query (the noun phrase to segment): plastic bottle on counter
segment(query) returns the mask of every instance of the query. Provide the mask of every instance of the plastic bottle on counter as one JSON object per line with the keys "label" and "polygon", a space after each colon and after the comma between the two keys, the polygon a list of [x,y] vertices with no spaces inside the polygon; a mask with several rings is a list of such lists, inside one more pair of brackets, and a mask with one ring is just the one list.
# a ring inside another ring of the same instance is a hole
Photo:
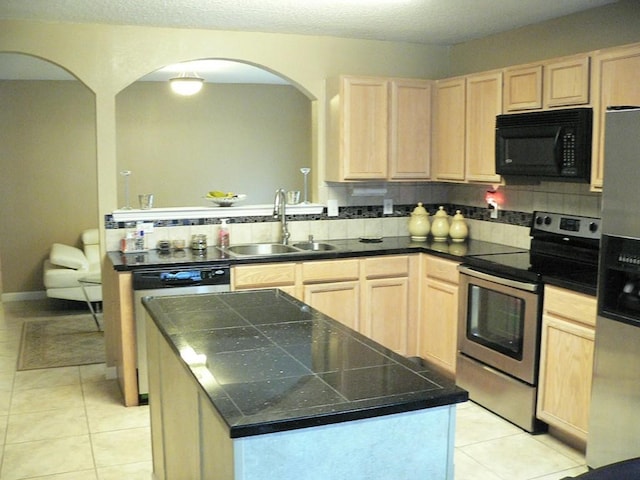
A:
{"label": "plastic bottle on counter", "polygon": [[228,219],[221,219],[221,225],[219,229],[219,239],[218,246],[221,248],[225,248],[229,246],[230,242],[230,237],[227,223]]}
{"label": "plastic bottle on counter", "polygon": [[138,234],[135,241],[135,250],[139,251],[143,251],[145,248],[144,234],[144,230],[141,229]]}

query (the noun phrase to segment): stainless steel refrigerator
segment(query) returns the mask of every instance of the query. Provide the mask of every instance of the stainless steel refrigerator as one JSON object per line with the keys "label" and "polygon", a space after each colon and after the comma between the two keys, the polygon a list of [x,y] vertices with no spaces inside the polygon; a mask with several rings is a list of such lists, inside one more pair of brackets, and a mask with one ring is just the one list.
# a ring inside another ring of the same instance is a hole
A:
{"label": "stainless steel refrigerator", "polygon": [[587,464],[593,468],[640,456],[640,107],[620,107],[607,111],[605,122],[605,160],[602,205],[602,237],[600,253],[598,288],[598,316],[596,326],[594,369],[587,448]]}

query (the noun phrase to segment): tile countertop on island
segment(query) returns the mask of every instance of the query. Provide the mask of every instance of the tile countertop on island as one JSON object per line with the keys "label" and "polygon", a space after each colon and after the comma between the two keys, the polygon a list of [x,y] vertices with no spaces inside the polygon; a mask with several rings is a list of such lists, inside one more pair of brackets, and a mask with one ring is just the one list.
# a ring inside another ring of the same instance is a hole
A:
{"label": "tile countertop on island", "polygon": [[146,268],[155,268],[193,266],[224,262],[232,265],[237,264],[317,260],[393,254],[427,253],[436,255],[456,261],[462,261],[469,256],[503,253],[526,252],[528,250],[501,244],[471,239],[459,243],[430,241],[422,242],[414,242],[408,237],[383,237],[381,242],[363,242],[358,239],[325,240],[325,242],[335,246],[335,250],[320,252],[273,255],[266,257],[234,257],[213,246],[209,246],[206,251],[201,254],[193,252],[189,249],[160,253],[157,249],[146,252],[125,254],[117,251],[107,253],[115,270],[124,271]]}
{"label": "tile countertop on island", "polygon": [[146,297],[143,303],[153,321],[172,349],[190,371],[228,426],[230,438],[236,438],[331,424],[419,410],[465,402],[468,398],[467,392],[455,386],[453,382],[365,337],[279,290],[235,292],[188,296]]}

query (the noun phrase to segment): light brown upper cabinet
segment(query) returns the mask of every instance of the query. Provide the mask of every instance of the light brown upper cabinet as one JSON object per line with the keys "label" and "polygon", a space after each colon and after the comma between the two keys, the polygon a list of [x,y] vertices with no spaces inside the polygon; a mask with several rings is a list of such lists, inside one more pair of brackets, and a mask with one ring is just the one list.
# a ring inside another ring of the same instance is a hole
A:
{"label": "light brown upper cabinet", "polygon": [[598,51],[593,54],[593,70],[592,79],[594,116],[593,121],[593,137],[591,187],[595,190],[600,190],[603,185],[605,114],[608,106],[634,105],[640,105],[640,43],[627,46],[614,48]]}
{"label": "light brown upper cabinet", "polygon": [[420,80],[400,79],[392,79],[389,84],[390,92],[389,157],[389,180],[411,180],[428,179],[430,175],[431,145],[432,89],[432,82]]}
{"label": "light brown upper cabinet", "polygon": [[466,146],[465,177],[467,181],[498,183],[501,181],[501,177],[495,173],[495,132],[496,116],[502,113],[502,72],[490,72],[467,76],[466,127]]}
{"label": "light brown upper cabinet", "polygon": [[443,80],[436,82],[434,136],[434,179],[446,181],[500,183],[500,176],[495,174],[495,117],[502,112],[502,71],[495,71]]}
{"label": "light brown upper cabinet", "polygon": [[548,109],[586,104],[589,103],[589,55],[579,55],[552,59],[541,63],[509,67],[504,70],[504,113],[532,110]]}
{"label": "light brown upper cabinet", "polygon": [[431,81],[423,80],[368,77],[343,76],[327,82],[329,102],[329,121],[326,177],[328,181],[371,180],[425,180],[429,178],[431,142]]}
{"label": "light brown upper cabinet", "polygon": [[433,146],[434,158],[434,178],[438,180],[457,181],[463,181],[465,177],[466,95],[466,81],[464,77],[441,80],[436,82]]}
{"label": "light brown upper cabinet", "polygon": [[587,54],[578,56],[566,57],[546,62],[544,66],[544,78],[543,82],[544,102],[544,108],[549,108],[579,105],[584,105],[589,103],[589,92],[590,58]]}
{"label": "light brown upper cabinet", "polygon": [[543,69],[542,65],[534,65],[532,66],[518,66],[505,69],[504,74],[504,108],[505,112],[537,109],[542,109],[542,77]]}

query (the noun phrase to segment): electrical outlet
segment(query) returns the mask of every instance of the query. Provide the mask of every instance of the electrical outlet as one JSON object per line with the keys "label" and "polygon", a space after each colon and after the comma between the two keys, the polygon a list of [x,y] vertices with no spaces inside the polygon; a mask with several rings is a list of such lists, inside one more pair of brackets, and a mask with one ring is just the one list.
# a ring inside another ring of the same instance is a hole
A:
{"label": "electrical outlet", "polygon": [[383,213],[384,215],[388,215],[393,214],[393,199],[384,199],[383,202]]}
{"label": "electrical outlet", "polygon": [[336,217],[339,215],[338,206],[338,201],[335,199],[329,199],[327,202],[327,215],[330,217]]}

